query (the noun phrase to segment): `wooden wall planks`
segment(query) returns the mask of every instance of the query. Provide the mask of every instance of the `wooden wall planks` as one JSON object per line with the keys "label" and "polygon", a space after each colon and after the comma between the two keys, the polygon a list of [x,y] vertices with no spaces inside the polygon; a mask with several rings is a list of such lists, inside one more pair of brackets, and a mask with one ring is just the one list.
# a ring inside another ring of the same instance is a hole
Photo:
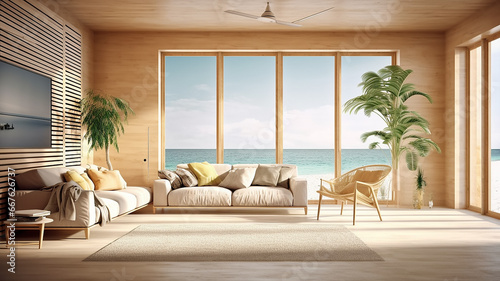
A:
{"label": "wooden wall planks", "polygon": [[[81,136],[80,114],[78,103],[81,97],[82,77],[82,50],[81,43],[82,39],[79,31],[56,14],[40,5],[37,1],[29,0],[6,0],[0,2],[0,39],[2,43],[0,47],[0,60],[13,64],[52,78],[52,147],[44,149],[0,149],[0,222],[7,217],[6,207],[8,184],[8,169],[14,169],[17,174],[35,168],[81,165]],[[4,236],[4,226],[0,230],[0,236]]]}

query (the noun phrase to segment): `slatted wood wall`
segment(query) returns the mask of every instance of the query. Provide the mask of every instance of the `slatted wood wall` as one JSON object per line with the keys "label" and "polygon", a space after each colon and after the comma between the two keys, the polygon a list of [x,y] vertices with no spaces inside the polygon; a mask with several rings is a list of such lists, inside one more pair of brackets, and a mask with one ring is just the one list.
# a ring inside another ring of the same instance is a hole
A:
{"label": "slatted wood wall", "polygon": [[[0,60],[52,78],[52,147],[44,149],[0,149],[0,221],[7,219],[8,181],[8,169],[14,169],[17,174],[35,168],[59,166],[69,166],[80,165],[81,157],[81,138],[80,115],[78,104],[81,97],[81,36],[78,30],[67,23],[57,15],[46,10],[42,10],[28,0],[0,0]],[[5,227],[0,228],[0,236],[4,236]]]}

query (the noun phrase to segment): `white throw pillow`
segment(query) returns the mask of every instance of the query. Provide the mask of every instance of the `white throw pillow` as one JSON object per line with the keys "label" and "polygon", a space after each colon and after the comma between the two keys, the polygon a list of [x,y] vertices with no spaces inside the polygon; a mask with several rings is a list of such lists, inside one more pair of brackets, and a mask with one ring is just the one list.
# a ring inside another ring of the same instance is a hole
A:
{"label": "white throw pillow", "polygon": [[256,168],[238,168],[240,169],[231,170],[225,178],[218,186],[225,187],[231,189],[240,189],[247,188],[251,185],[255,175]]}

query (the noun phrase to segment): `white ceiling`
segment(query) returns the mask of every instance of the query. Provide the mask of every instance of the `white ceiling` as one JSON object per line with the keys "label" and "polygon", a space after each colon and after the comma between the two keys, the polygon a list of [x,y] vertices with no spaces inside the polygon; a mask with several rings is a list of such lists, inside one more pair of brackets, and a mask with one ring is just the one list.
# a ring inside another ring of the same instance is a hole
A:
{"label": "white ceiling", "polygon": [[289,31],[351,31],[366,30],[370,32],[387,31],[431,31],[442,32],[451,28],[467,18],[497,2],[497,0],[274,0],[269,3],[278,20],[293,21],[331,7],[334,9],[312,18],[302,21],[302,27],[292,27],[269,23],[263,23],[256,20],[226,13],[224,11],[230,9],[259,16],[265,9],[267,1],[261,0],[73,0],[56,0],[52,5],[65,9],[91,29],[97,31]]}

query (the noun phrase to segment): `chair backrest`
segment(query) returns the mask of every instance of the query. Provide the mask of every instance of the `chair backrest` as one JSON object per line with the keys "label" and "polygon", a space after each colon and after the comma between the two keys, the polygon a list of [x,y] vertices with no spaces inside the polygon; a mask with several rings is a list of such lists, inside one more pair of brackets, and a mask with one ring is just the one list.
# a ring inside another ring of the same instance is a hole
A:
{"label": "chair backrest", "polygon": [[356,181],[360,181],[368,183],[377,185],[381,185],[386,177],[389,175],[392,169],[391,166],[379,164],[374,165],[369,165],[356,168],[347,172],[343,174],[339,177],[335,179],[335,185],[340,189],[349,183]]}
{"label": "chair backrest", "polygon": [[367,165],[369,166],[365,166],[357,168],[355,174],[354,172],[353,180],[358,181],[360,181],[372,184],[382,183],[383,180],[388,176],[391,171],[391,167],[387,165]]}

